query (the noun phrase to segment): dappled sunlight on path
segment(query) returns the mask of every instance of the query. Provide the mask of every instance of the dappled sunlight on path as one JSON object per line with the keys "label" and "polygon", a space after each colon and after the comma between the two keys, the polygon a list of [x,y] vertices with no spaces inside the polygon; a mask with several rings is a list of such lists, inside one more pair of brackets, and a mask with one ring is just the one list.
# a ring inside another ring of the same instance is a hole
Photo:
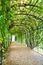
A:
{"label": "dappled sunlight on path", "polygon": [[17,43],[18,42],[12,42],[8,50],[8,57],[7,57],[5,62],[4,65],[43,65],[43,56],[36,52],[32,50],[31,49],[26,47],[22,45]]}

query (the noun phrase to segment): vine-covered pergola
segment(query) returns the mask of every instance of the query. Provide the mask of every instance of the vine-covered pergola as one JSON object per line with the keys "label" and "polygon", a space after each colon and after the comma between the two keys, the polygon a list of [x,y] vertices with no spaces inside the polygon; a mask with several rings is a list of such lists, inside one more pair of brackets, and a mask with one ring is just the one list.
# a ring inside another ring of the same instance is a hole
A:
{"label": "vine-covered pergola", "polygon": [[[43,18],[43,15],[42,15],[42,7],[40,6],[42,2],[40,2],[39,0],[36,0],[34,1],[34,0],[29,0],[29,1],[22,1],[22,0],[17,2],[17,1],[14,1],[16,3],[11,5],[12,10],[14,10],[12,11],[13,13],[12,15],[15,15],[14,19],[13,20],[11,19],[11,24],[9,25],[9,30],[11,31],[13,29],[15,30],[16,28],[17,34],[20,29],[21,32],[20,33],[25,33],[25,35],[27,35],[28,36],[28,33],[30,33],[31,36],[29,36],[34,38],[34,33],[37,30],[37,32],[38,32],[38,30],[43,28],[42,24],[43,25],[43,22],[42,21],[43,21],[42,17]],[[32,45],[32,42],[30,42],[30,44]],[[34,39],[33,39],[33,43],[34,43]],[[36,45],[38,45],[38,41]],[[15,11],[14,13],[13,11]],[[29,43],[27,42],[27,44]],[[14,31],[16,33],[16,32]],[[40,5],[39,5],[40,4]],[[38,34],[38,33],[37,33]],[[27,37],[28,38],[28,37]]]}
{"label": "vine-covered pergola", "polygon": [[11,38],[12,34],[15,34],[17,38],[18,41],[18,38],[21,38],[21,42],[22,44],[24,39],[25,39],[25,43],[26,43],[28,47],[33,48],[40,45],[42,42],[43,44],[43,39],[42,41],[43,37],[43,1],[41,0],[0,0],[0,43],[1,49],[0,47],[1,52],[0,53],[3,53],[0,55],[4,56],[4,54],[8,47],[11,41]]}

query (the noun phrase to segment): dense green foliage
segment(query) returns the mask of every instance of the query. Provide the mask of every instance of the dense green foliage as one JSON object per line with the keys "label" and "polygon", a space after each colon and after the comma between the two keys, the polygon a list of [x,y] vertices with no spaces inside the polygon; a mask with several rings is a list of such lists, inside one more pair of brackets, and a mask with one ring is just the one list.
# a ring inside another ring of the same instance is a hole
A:
{"label": "dense green foliage", "polygon": [[41,0],[0,0],[0,52],[3,48],[4,49],[3,53],[5,53],[5,51],[8,47],[11,40],[11,36],[12,34],[16,35],[17,41],[22,42],[20,43],[24,43],[24,40],[28,47],[29,47],[33,48],[37,46],[41,48],[43,48],[43,1]]}

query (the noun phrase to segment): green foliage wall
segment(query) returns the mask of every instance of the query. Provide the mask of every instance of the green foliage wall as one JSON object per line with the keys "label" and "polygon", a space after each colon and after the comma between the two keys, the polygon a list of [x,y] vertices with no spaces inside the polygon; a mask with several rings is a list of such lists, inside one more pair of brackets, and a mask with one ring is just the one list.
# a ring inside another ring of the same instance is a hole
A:
{"label": "green foliage wall", "polygon": [[[20,39],[17,41],[22,42],[23,42],[23,39],[25,39],[25,43],[28,44],[26,45],[32,48],[36,47],[37,46],[41,48],[43,48],[43,1],[39,0],[25,0],[27,1],[23,0],[22,0],[23,4],[22,2],[21,4],[21,0],[0,0],[0,44],[1,46],[0,51],[1,53],[1,49],[4,49],[3,53],[5,53],[5,49],[6,51],[8,47],[11,40],[11,35],[14,34],[16,35],[17,32],[17,39]],[[19,32],[20,35],[18,35]]]}

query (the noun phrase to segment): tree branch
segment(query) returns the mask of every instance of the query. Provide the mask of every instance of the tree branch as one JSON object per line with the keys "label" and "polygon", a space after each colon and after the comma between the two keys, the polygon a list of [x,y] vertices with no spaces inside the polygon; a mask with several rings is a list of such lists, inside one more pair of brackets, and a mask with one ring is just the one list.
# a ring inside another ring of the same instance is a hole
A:
{"label": "tree branch", "polygon": [[34,7],[41,8],[38,6],[33,4],[29,4],[23,3],[24,4],[18,3],[20,4],[15,4],[11,6],[11,8],[15,6],[15,5],[19,7],[31,6]]}
{"label": "tree branch", "polygon": [[31,16],[36,19],[39,20],[43,21],[41,18],[36,16],[37,15],[29,14],[23,14],[19,13],[21,14],[14,14],[17,15],[26,15]]}

